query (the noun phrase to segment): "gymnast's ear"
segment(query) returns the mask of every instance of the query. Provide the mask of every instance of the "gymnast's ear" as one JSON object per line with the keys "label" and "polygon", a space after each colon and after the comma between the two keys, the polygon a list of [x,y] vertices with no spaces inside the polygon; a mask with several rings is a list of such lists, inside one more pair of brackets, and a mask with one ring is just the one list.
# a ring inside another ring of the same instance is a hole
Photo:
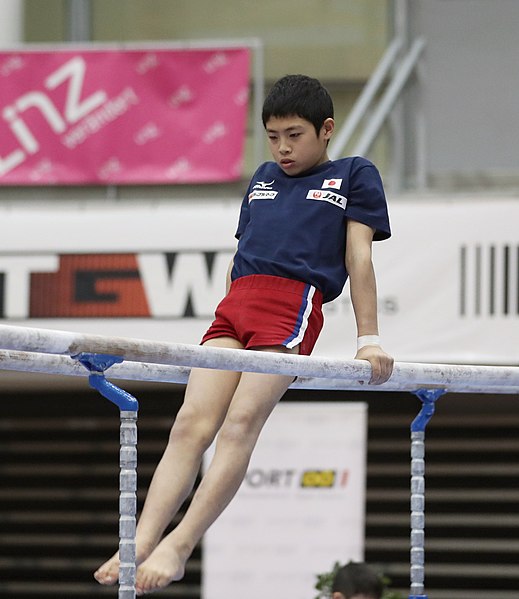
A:
{"label": "gymnast's ear", "polygon": [[334,130],[335,124],[334,120],[331,118],[327,118],[324,122],[321,130],[323,133],[323,138],[328,142],[332,135]]}

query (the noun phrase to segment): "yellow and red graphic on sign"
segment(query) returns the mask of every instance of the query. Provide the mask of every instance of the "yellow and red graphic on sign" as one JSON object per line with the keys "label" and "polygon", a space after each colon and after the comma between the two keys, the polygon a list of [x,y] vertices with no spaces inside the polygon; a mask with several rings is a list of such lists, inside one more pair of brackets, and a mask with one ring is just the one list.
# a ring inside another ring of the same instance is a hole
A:
{"label": "yellow and red graphic on sign", "polygon": [[82,317],[149,317],[150,313],[145,293],[139,274],[136,256],[132,254],[100,254],[96,255],[64,255],[59,257],[59,271],[52,273],[32,273],[30,292],[30,316],[34,318],[61,317],[67,318]]}

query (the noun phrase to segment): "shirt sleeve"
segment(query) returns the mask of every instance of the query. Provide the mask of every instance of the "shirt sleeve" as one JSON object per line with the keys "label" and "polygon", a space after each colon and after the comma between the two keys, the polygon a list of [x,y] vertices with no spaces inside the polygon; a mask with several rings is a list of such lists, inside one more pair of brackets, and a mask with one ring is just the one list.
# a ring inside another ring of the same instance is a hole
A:
{"label": "shirt sleeve", "polygon": [[265,166],[263,163],[256,171],[251,179],[248,187],[243,199],[241,207],[240,212],[237,229],[235,234],[235,238],[239,240],[245,229],[250,219],[249,196],[252,190],[254,182],[259,175],[261,171]]}
{"label": "shirt sleeve", "polygon": [[248,190],[244,197],[242,203],[240,211],[237,229],[235,234],[235,238],[239,240],[245,229],[249,221],[250,217],[250,211],[248,198],[249,190]]}
{"label": "shirt sleeve", "polygon": [[345,213],[345,218],[357,221],[375,229],[374,240],[383,240],[391,237],[391,232],[386,199],[381,178],[377,169],[370,161],[360,158],[355,161],[351,175],[349,193]]}

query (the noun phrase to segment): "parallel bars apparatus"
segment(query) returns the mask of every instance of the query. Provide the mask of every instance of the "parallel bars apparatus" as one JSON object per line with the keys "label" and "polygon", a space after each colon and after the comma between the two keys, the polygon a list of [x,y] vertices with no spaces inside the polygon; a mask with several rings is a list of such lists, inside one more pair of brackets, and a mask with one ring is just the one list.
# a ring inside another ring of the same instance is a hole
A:
{"label": "parallel bars apparatus", "polygon": [[136,399],[106,379],[106,375],[114,379],[177,383],[186,384],[191,367],[238,371],[292,375],[298,377],[290,388],[347,390],[410,391],[422,401],[422,409],[411,425],[411,480],[410,599],[428,599],[424,593],[425,455],[425,428],[434,412],[434,403],[444,392],[510,394],[519,393],[519,367],[396,363],[390,381],[375,387],[368,385],[372,369],[367,362],[264,352],[254,352],[117,337],[109,337],[35,328],[0,325],[0,370],[7,370],[89,377],[89,384],[119,407],[121,418],[120,441],[120,518],[119,530],[121,564],[119,586],[119,599],[135,599],[135,544],[137,429],[136,425],[138,404]]}

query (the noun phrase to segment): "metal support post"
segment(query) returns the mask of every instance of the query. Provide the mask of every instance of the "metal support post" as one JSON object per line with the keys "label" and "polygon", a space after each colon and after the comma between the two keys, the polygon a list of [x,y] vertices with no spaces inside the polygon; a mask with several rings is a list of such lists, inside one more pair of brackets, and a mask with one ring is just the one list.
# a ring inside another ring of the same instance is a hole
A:
{"label": "metal support post", "polygon": [[446,392],[445,389],[420,389],[414,392],[423,404],[421,410],[411,425],[411,526],[410,549],[410,592],[409,599],[428,599],[424,591],[424,585],[425,573],[424,569],[425,545],[425,428],[435,410],[435,401]]}
{"label": "metal support post", "polygon": [[105,379],[104,371],[114,364],[122,362],[122,358],[104,354],[81,353],[73,357],[86,367],[90,371],[89,380],[90,385],[102,395],[117,405],[120,410],[120,479],[119,488],[120,492],[119,501],[119,599],[135,599],[136,595],[135,587],[136,571],[136,547],[135,542],[137,502],[136,498],[137,482],[137,420],[138,402],[133,396]]}

